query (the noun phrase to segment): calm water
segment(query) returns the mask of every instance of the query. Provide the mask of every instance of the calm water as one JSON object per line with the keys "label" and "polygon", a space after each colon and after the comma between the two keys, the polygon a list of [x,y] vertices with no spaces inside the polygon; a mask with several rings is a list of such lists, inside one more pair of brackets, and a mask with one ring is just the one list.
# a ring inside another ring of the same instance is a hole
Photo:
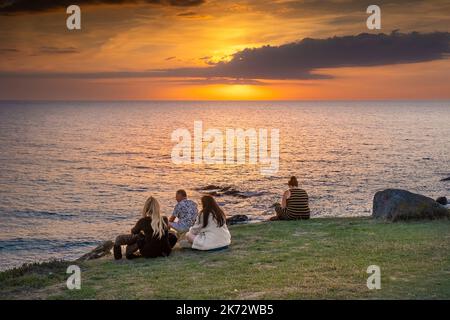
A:
{"label": "calm water", "polygon": [[[265,192],[261,195],[244,199],[225,197],[218,198],[228,214],[246,214],[255,219],[266,219],[270,213],[270,205],[279,199],[290,174],[297,175],[301,184],[310,194],[313,216],[367,216],[371,214],[371,202],[375,192],[386,187],[400,187],[435,197],[450,194],[450,183],[439,180],[450,175],[450,102],[130,102],[36,103],[0,102],[0,268],[4,269],[27,262],[55,258],[75,258],[102,241],[129,230],[139,216],[141,208],[147,196],[153,195],[159,198],[165,214],[169,214],[175,203],[174,190],[184,187],[197,202],[201,194],[194,189],[208,184],[233,185],[243,191]],[[204,130],[217,127],[225,132],[225,128],[280,128],[280,169],[273,177],[261,176],[258,165],[173,165],[170,152],[175,144],[169,137],[176,128],[188,128],[192,134],[195,120],[203,121]]]}

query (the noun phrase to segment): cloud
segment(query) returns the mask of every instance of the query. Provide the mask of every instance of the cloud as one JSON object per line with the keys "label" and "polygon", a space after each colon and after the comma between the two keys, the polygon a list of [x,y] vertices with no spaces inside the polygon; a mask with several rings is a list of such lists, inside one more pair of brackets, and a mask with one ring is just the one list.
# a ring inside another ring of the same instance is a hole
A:
{"label": "cloud", "polygon": [[408,33],[393,32],[389,34],[363,34],[321,39],[306,38],[300,41],[277,46],[266,45],[262,47],[245,49],[234,54],[231,60],[226,62],[220,62],[212,66],[206,67],[177,68],[140,71],[101,72],[81,73],[0,73],[0,77],[24,77],[73,78],[157,78],[183,78],[212,79],[217,83],[221,79],[260,80],[306,80],[331,78],[330,75],[318,73],[323,69],[346,67],[357,67],[378,66],[424,62],[448,58],[450,53],[450,33],[446,32],[420,33],[416,32]]}
{"label": "cloud", "polygon": [[66,47],[62,48],[46,46],[44,46],[39,49],[39,51],[40,53],[45,54],[68,54],[79,53],[79,51],[77,48],[73,47]]}
{"label": "cloud", "polygon": [[354,36],[335,37],[324,39],[316,39],[306,38],[300,41],[279,46],[267,46],[245,49],[234,54],[229,62],[220,62],[211,67],[201,68],[182,68],[159,70],[154,71],[158,76],[177,77],[222,77],[246,79],[277,79],[281,80],[292,79],[317,79],[326,78],[330,76],[314,73],[318,70],[328,68],[374,66],[424,62],[446,58],[450,52],[450,32],[438,32],[422,34],[417,32],[406,34],[395,32],[388,35],[384,34],[361,34]]}
{"label": "cloud", "polygon": [[[37,1],[23,0],[0,0],[0,14],[10,14],[31,13],[35,13],[48,11],[61,8],[66,8],[75,2],[72,0],[41,0]],[[203,4],[206,0],[78,0],[74,3],[81,6],[84,5],[92,5],[115,4],[154,4],[167,6],[186,7],[197,6]]]}
{"label": "cloud", "polygon": [[170,80],[167,82],[184,85],[212,85],[216,84],[237,85],[266,85],[267,83],[260,81],[252,79],[248,79],[220,78],[210,78],[198,79],[182,79]]}
{"label": "cloud", "polygon": [[6,54],[11,53],[16,53],[20,51],[14,48],[0,48],[0,53]]}
{"label": "cloud", "polygon": [[[429,3],[429,0],[380,0],[376,1],[370,0],[294,0],[284,1],[262,0],[254,0],[250,2],[253,7],[263,10],[267,10],[269,8],[273,10],[278,10],[283,9],[280,12],[288,13],[288,15],[302,13],[306,15],[317,13],[321,15],[331,13],[340,13],[347,14],[350,12],[359,12],[365,14],[367,6],[375,4],[378,5],[382,8],[388,8],[403,11],[407,9],[410,10],[418,6]],[[433,0],[433,6],[445,6],[448,2],[448,0]]]}
{"label": "cloud", "polygon": [[190,11],[188,12],[184,12],[177,14],[177,16],[184,17],[196,16],[197,14],[196,12]]}

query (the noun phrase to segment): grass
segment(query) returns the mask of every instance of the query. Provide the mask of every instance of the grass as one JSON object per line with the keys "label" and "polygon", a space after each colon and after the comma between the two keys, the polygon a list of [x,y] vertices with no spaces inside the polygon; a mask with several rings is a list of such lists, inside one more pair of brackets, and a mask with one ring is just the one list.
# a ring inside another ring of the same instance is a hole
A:
{"label": "grass", "polygon": [[[68,276],[65,272],[69,262],[57,262],[28,266],[0,273],[0,299],[324,299],[418,299],[450,299],[450,220],[400,223],[386,223],[364,218],[320,218],[307,221],[275,222],[234,226],[230,228],[234,242],[228,251],[205,252],[177,249],[167,258],[113,261],[111,257],[79,264],[82,271],[82,290],[68,290],[64,284]],[[369,265],[378,265],[381,269],[381,290],[369,290],[366,285],[368,275],[365,271]]]}

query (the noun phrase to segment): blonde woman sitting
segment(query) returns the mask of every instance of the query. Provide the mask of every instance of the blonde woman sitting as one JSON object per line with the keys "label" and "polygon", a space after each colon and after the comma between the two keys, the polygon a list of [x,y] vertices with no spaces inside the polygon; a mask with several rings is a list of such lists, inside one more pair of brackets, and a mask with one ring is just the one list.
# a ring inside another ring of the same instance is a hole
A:
{"label": "blonde woman sitting", "polygon": [[170,255],[172,248],[177,243],[177,238],[174,234],[169,232],[169,225],[167,217],[162,217],[160,213],[160,206],[157,200],[153,197],[149,197],[146,201],[142,213],[142,217],[131,230],[131,234],[119,235],[116,239],[113,251],[114,251],[114,258],[118,260],[122,258],[122,253],[121,246],[126,244],[126,259],[132,259],[141,256],[148,258],[150,258]]}

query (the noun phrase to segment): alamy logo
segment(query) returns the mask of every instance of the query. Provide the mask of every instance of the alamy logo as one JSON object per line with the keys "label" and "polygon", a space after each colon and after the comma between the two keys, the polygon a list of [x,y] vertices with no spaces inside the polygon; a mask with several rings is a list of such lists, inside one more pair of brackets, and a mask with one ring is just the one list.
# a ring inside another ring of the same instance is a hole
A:
{"label": "alamy logo", "polygon": [[67,17],[66,24],[68,30],[80,30],[81,28],[81,10],[79,6],[75,5],[71,5],[66,9],[66,13],[71,15]]}
{"label": "alamy logo", "polygon": [[66,272],[67,274],[71,274],[67,280],[66,284],[68,289],[70,290],[74,290],[75,289],[80,290],[81,288],[81,270],[79,266],[75,265],[71,265],[67,268]]}
{"label": "alamy logo", "polygon": [[[273,175],[277,173],[279,168],[279,129],[270,129],[270,147],[269,144],[269,129],[256,129],[252,128],[244,130],[240,128],[234,129],[227,128],[224,133],[219,129],[211,128],[203,132],[203,125],[202,121],[195,121],[193,139],[189,130],[184,128],[180,128],[173,131],[171,136],[172,142],[178,142],[172,149],[171,157],[174,164],[224,164],[228,165],[241,164],[259,164],[261,167],[259,172],[263,175]],[[248,162],[247,159],[247,149],[248,151]],[[193,155],[192,152],[192,144],[193,146]]]}
{"label": "alamy logo", "polygon": [[369,290],[377,289],[381,289],[381,271],[379,266],[375,265],[372,265],[367,268],[366,273],[371,274],[368,278],[367,281],[367,286]]}
{"label": "alamy logo", "polygon": [[381,10],[379,6],[377,5],[371,5],[367,8],[366,12],[367,14],[371,14],[367,19],[366,23],[367,27],[370,31],[375,29],[380,30],[381,28]]}

